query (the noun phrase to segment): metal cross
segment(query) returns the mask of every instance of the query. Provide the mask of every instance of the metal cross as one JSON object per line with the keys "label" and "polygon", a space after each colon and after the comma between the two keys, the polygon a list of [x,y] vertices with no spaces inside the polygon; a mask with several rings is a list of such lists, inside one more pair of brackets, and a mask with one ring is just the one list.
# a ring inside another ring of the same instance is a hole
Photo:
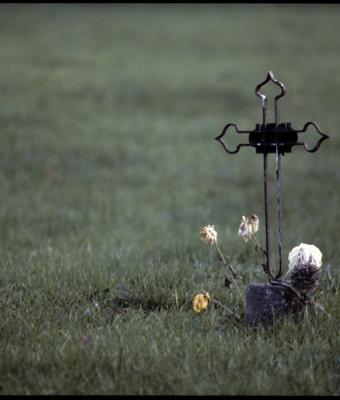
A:
{"label": "metal cross", "polygon": [[[279,280],[282,275],[284,269],[283,258],[283,243],[282,220],[281,193],[281,155],[291,152],[293,146],[303,146],[306,151],[312,153],[317,151],[323,141],[330,137],[322,132],[315,122],[307,122],[301,130],[295,130],[290,122],[279,123],[279,109],[278,100],[285,95],[286,89],[284,85],[276,79],[271,71],[269,71],[265,80],[256,86],[255,94],[261,99],[262,113],[262,124],[257,123],[254,130],[239,130],[236,124],[232,123],[227,124],[223,129],[220,135],[215,138],[218,142],[220,142],[227,153],[232,154],[238,153],[241,147],[246,147],[250,146],[255,147],[257,153],[263,154],[264,170],[264,198],[265,220],[266,258],[266,270],[272,280]],[[274,153],[276,162],[276,204],[279,250],[279,268],[278,273],[274,276],[271,265],[269,222],[268,207],[268,162],[267,157],[269,153]],[[267,123],[267,113],[268,105],[267,96],[260,92],[260,89],[271,81],[277,85],[281,91],[274,99],[275,122]],[[224,137],[230,127],[234,127],[238,134],[248,134],[249,143],[244,143],[240,144],[232,151],[225,142]],[[309,148],[306,143],[298,141],[298,133],[305,133],[310,125],[315,128],[320,137],[315,146]]]}

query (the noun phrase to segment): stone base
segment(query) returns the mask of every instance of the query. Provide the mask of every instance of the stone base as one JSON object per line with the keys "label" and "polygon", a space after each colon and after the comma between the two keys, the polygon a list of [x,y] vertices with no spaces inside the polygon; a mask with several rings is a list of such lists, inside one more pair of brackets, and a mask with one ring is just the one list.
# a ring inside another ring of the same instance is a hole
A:
{"label": "stone base", "polygon": [[272,324],[277,319],[285,315],[292,314],[302,310],[304,306],[299,297],[288,287],[270,283],[266,284],[262,284],[252,283],[247,286],[246,291],[246,313],[245,322],[248,327],[266,326]]}

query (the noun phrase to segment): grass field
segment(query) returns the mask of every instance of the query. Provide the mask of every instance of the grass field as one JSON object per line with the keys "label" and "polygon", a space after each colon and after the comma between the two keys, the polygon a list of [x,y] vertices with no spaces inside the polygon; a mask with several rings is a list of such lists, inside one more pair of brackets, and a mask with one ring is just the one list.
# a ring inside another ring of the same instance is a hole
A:
{"label": "grass field", "polygon": [[[0,127],[1,131],[0,166],[0,264],[0,394],[231,394],[340,395],[339,219],[340,94],[340,7],[336,5],[247,5],[0,5]],[[235,269],[246,277],[247,282],[267,281],[252,248],[236,235],[241,216],[257,212],[261,221],[260,237],[263,242],[263,203],[262,158],[250,149],[244,149],[236,156],[228,156],[214,139],[227,122],[237,122],[241,129],[251,128],[262,119],[259,100],[254,93],[255,86],[264,79],[269,68],[287,86],[287,96],[282,100],[281,117],[299,127],[313,119],[330,137],[314,155],[298,149],[282,158],[285,260],[291,248],[301,242],[315,244],[324,252],[321,285],[315,297],[332,317],[312,313],[298,323],[287,319],[266,330],[250,330],[213,306],[202,315],[194,315],[189,302],[202,289],[243,316],[245,310],[235,291],[223,287],[225,271],[212,250],[201,242],[198,231],[206,224],[215,224],[223,250],[231,257]]]}

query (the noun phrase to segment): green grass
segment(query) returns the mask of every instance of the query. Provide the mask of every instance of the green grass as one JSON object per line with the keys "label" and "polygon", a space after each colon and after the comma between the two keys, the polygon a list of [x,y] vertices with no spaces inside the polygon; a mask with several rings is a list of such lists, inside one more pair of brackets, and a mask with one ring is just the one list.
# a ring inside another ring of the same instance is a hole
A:
{"label": "green grass", "polygon": [[[0,185],[0,307],[0,385],[3,394],[274,394],[305,395],[340,394],[339,218],[340,149],[339,128],[340,8],[336,5],[264,5],[125,5],[1,5],[0,12],[1,77],[0,84]],[[287,319],[266,330],[251,331],[213,307],[201,316],[192,315],[190,300],[203,289],[243,316],[244,310],[236,292],[223,288],[224,269],[211,250],[200,241],[199,232],[205,224],[215,224],[223,250],[231,257],[236,270],[244,274],[247,282],[262,282],[266,280],[252,248],[236,235],[241,216],[256,212],[260,216],[263,241],[263,201],[262,160],[253,150],[244,149],[236,156],[228,156],[213,139],[227,122],[237,122],[242,129],[252,128],[261,118],[259,99],[254,95],[255,86],[264,78],[269,68],[289,88],[281,106],[281,118],[300,128],[306,121],[315,120],[331,138],[313,155],[298,149],[282,158],[285,253],[300,242],[313,243],[323,251],[323,274],[316,298],[331,315],[330,319],[312,312],[300,323]]]}

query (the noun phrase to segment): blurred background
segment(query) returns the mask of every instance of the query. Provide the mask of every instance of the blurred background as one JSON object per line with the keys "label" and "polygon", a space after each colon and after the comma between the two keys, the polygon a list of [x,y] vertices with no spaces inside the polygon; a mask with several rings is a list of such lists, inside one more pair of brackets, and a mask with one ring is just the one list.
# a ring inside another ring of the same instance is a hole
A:
{"label": "blurred background", "polygon": [[297,148],[282,159],[284,230],[287,249],[302,241],[317,243],[331,257],[338,253],[331,239],[338,234],[339,202],[339,142],[337,132],[339,124],[340,42],[339,7],[335,5],[234,5],[2,5],[0,10],[1,76],[0,90],[2,143],[1,148],[1,232],[2,249],[16,252],[35,248],[48,238],[56,246],[67,243],[75,246],[87,241],[117,249],[156,249],[178,243],[196,243],[200,226],[214,223],[235,250],[240,246],[236,233],[241,215],[257,212],[263,222],[262,158],[251,149],[244,149],[237,155],[227,155],[214,139],[228,122],[236,122],[241,129],[250,129],[261,120],[260,102],[254,93],[255,86],[264,79],[269,68],[287,86],[287,95],[281,102],[281,119],[301,128],[306,121],[314,120],[331,138],[314,155]]}
{"label": "blurred background", "polygon": [[[203,289],[243,313],[242,303],[223,287],[224,269],[217,261],[212,250],[203,245],[199,233],[203,225],[215,225],[222,250],[231,257],[235,269],[245,274],[248,281],[266,281],[259,260],[250,244],[245,244],[237,235],[241,216],[256,213],[260,216],[260,240],[264,240],[263,189],[263,159],[252,148],[244,148],[236,155],[228,155],[214,139],[228,122],[236,122],[240,129],[253,129],[261,120],[261,106],[254,89],[270,71],[287,86],[287,95],[280,101],[281,121],[291,122],[295,128],[302,128],[306,121],[315,121],[330,138],[312,155],[297,147],[282,158],[282,195],[286,260],[290,249],[302,242],[316,244],[324,254],[321,301],[332,315],[340,315],[334,297],[339,285],[339,254],[340,114],[340,9],[338,5],[246,4],[204,5],[173,5],[10,4],[0,6],[0,236],[1,376],[2,393],[125,393],[334,394],[339,391],[337,321],[320,324],[318,318],[307,321],[303,329],[288,322],[286,328],[258,336],[224,320],[216,310],[208,311],[201,320],[193,318],[189,304],[195,293]],[[125,317],[113,319],[111,308],[106,314],[94,307],[93,296],[100,301],[123,282],[133,292],[135,308]],[[274,157],[270,155],[272,233],[275,246]],[[278,91],[269,86],[264,92],[273,97]],[[310,146],[319,138],[311,128]],[[82,351],[92,341],[95,352]],[[231,142],[236,143],[236,135],[230,135]]]}

